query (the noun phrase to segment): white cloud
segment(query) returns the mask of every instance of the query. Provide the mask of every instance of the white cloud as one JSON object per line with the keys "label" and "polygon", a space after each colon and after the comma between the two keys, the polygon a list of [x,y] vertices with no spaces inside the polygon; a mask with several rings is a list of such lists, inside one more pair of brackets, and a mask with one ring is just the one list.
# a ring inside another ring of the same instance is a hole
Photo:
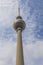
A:
{"label": "white cloud", "polygon": [[[7,41],[0,41],[0,65],[15,65],[16,63],[16,42],[14,42],[11,40]],[[37,41],[34,45],[33,43],[27,44],[25,45],[24,43],[23,47],[24,51],[24,55],[25,65],[30,65],[28,64],[32,65],[36,62],[32,60],[35,59],[37,59],[41,57],[42,59],[43,55],[43,41]]]}
{"label": "white cloud", "polygon": [[[18,0],[0,0],[0,29],[5,28],[13,24],[10,24],[14,21],[15,17],[16,16],[18,12],[17,13],[18,9]],[[15,50],[16,46],[15,42],[12,42],[12,40],[10,38],[9,41],[6,41],[0,40],[0,65],[14,65],[15,63],[15,54],[16,48]]]}
{"label": "white cloud", "polygon": [[0,65],[5,65],[9,64],[7,65],[11,64],[12,61],[12,65],[14,63],[15,64],[16,51],[16,44],[15,43],[17,42],[13,42],[10,40],[6,42],[5,41],[1,42],[0,43]]}
{"label": "white cloud", "polygon": [[[18,9],[18,0],[0,0],[0,24],[1,22],[2,26],[6,26],[7,24],[10,25],[14,20],[14,19],[18,12],[17,13]],[[10,4],[9,5],[9,3],[10,3]]]}
{"label": "white cloud", "polygon": [[[43,41],[38,41],[34,44],[35,43],[29,43],[31,44],[24,45],[24,55],[25,59],[23,60],[25,60],[25,64],[28,65],[34,65],[35,63],[35,59],[42,58],[43,58]],[[34,59],[34,60],[33,61],[33,59]],[[37,63],[37,62],[36,61],[36,63]],[[39,62],[38,61],[38,63],[39,63]],[[41,63],[41,65],[42,65],[42,64]]]}

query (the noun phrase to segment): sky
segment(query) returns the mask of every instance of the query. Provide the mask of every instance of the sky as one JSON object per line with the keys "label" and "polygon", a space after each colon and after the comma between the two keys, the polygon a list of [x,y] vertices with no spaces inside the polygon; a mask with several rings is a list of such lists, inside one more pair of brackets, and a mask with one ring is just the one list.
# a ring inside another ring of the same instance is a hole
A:
{"label": "sky", "polygon": [[0,65],[16,65],[16,52],[17,38],[17,34],[13,27],[13,23],[15,22],[16,18],[18,15],[18,5],[20,5],[21,15],[26,24],[26,28],[25,29],[22,33],[23,46],[24,54],[24,64],[27,65],[43,65],[43,0],[0,0]]}

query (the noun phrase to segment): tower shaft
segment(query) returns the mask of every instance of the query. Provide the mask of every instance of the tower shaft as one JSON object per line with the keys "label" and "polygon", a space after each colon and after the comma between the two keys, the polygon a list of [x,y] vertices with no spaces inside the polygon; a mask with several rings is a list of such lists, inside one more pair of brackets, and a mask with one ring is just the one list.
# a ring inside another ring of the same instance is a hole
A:
{"label": "tower shaft", "polygon": [[18,29],[17,34],[17,51],[16,56],[17,54],[16,59],[16,65],[24,65],[23,51],[22,40],[22,33],[21,29],[22,28]]}

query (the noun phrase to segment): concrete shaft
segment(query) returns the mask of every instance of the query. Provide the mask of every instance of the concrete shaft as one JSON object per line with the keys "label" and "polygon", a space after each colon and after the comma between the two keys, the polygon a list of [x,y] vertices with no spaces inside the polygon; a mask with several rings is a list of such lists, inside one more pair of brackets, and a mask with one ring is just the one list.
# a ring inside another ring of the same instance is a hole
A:
{"label": "concrete shaft", "polygon": [[16,59],[16,65],[24,65],[23,51],[22,42],[22,33],[20,28],[17,32],[17,51],[16,56],[17,54]]}

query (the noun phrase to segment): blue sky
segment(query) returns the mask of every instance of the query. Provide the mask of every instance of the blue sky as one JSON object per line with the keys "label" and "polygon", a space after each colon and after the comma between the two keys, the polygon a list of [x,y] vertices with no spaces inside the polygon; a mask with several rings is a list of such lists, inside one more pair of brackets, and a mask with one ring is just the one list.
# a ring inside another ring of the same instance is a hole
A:
{"label": "blue sky", "polygon": [[22,15],[24,22],[25,20],[26,26],[26,27],[22,34],[23,42],[24,55],[24,59],[25,65],[43,65],[43,0],[0,0],[0,65],[15,65],[16,63],[16,44],[17,34],[15,30],[13,28],[13,24],[15,20],[17,15],[18,15],[18,4],[20,4],[21,12],[21,17]]}

